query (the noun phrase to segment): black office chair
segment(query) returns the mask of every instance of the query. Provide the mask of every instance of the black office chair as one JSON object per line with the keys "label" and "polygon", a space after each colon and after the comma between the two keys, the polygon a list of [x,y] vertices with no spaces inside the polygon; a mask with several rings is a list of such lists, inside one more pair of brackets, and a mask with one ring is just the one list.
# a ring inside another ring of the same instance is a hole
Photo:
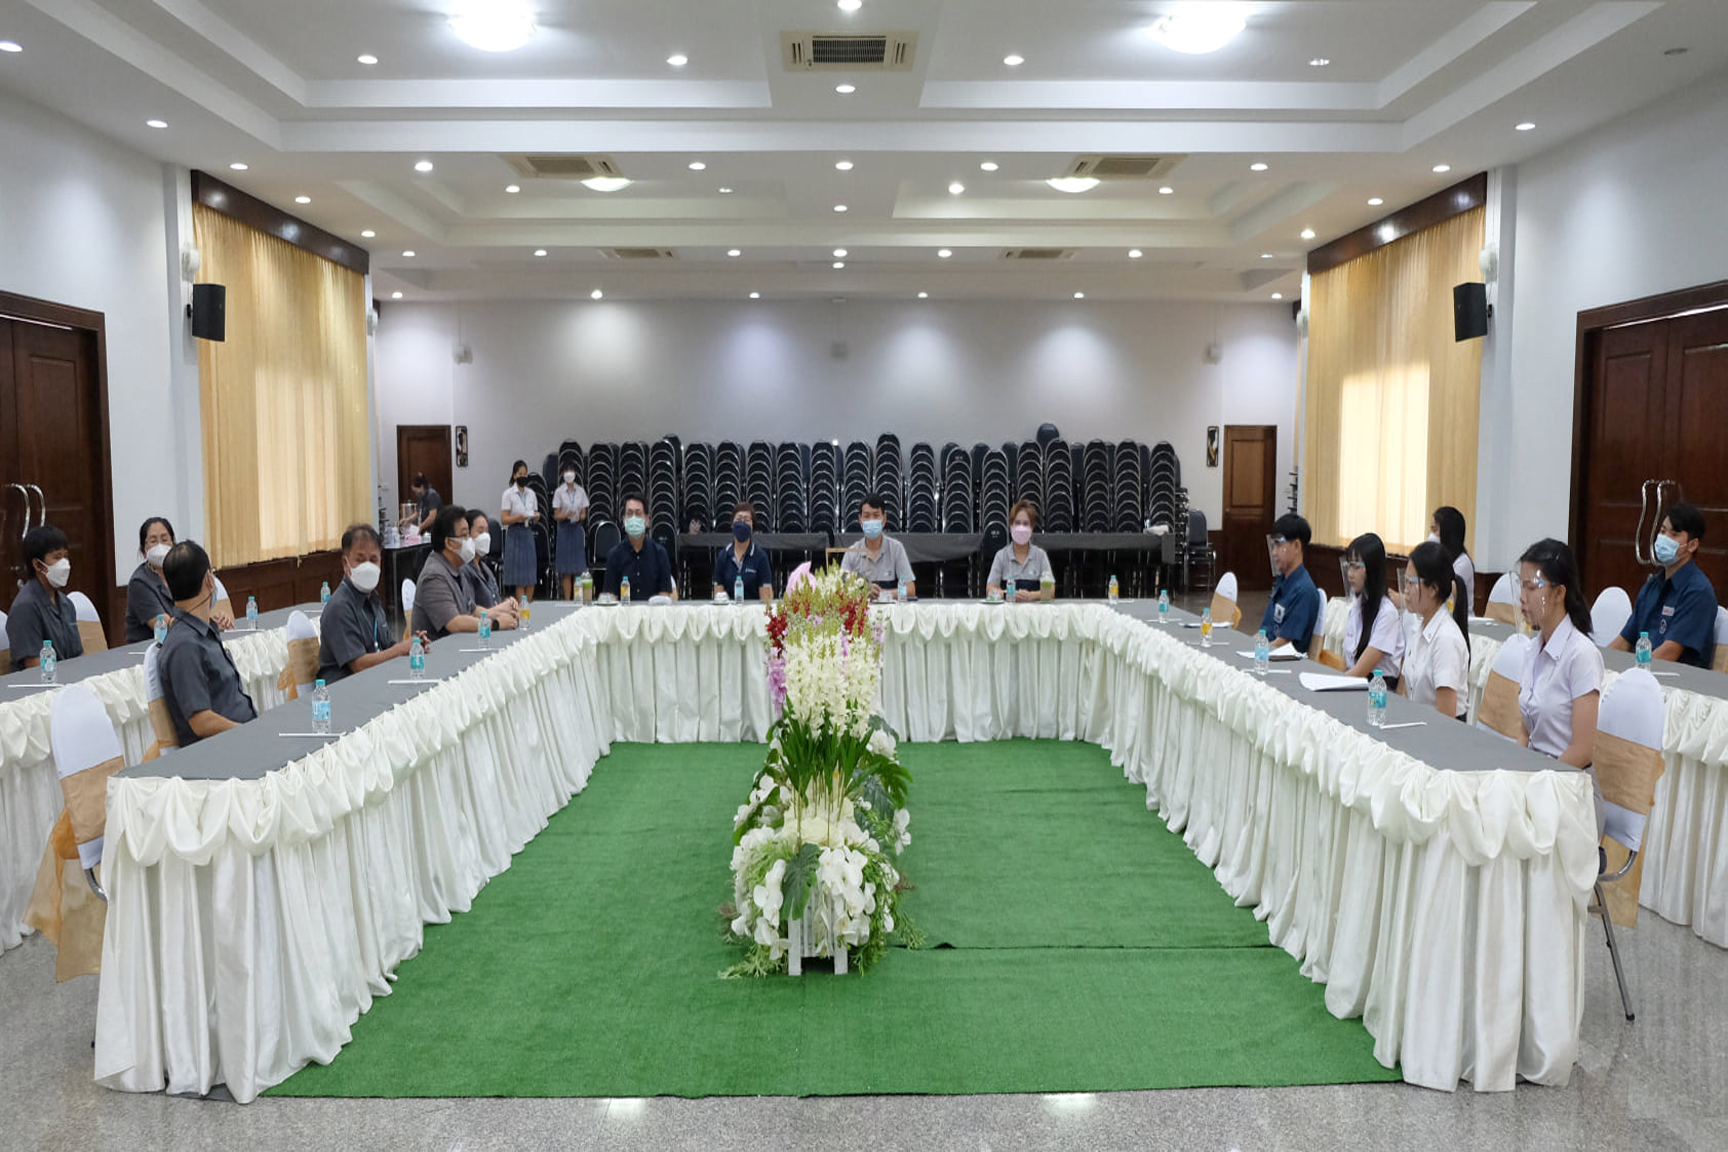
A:
{"label": "black office chair", "polygon": [[1195,574],[1202,574],[1204,579],[1203,590],[1210,591],[1215,579],[1215,555],[1209,539],[1205,514],[1199,509],[1189,509],[1187,516],[1187,531],[1184,543],[1183,566],[1183,587],[1185,591],[1193,591]]}
{"label": "black office chair", "polygon": [[978,563],[972,582],[974,596],[982,596],[985,592],[990,570],[996,556],[1008,544],[1008,533],[1005,525],[1000,522],[993,522],[985,527],[978,557]]}

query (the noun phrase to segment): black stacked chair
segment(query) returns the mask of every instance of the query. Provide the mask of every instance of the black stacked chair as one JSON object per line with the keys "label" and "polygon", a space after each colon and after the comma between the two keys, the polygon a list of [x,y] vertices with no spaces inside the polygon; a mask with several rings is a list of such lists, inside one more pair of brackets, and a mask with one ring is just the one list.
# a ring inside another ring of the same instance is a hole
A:
{"label": "black stacked chair", "polygon": [[944,446],[942,454],[941,515],[942,530],[951,533],[970,533],[976,530],[975,493],[971,455],[953,443]]}
{"label": "black stacked chair", "polygon": [[1004,534],[1007,530],[1009,510],[1011,506],[1011,483],[1006,455],[999,448],[985,451],[982,460],[979,488],[979,529],[987,534],[999,526]]}
{"label": "black stacked chair", "polygon": [[1181,488],[1180,463],[1172,446],[1167,442],[1160,442],[1150,449],[1150,463],[1148,471],[1148,504],[1147,513],[1153,524],[1165,524],[1174,532],[1180,532],[1184,525],[1179,515],[1178,495]]}
{"label": "black stacked chair", "polygon": [[1139,445],[1133,441],[1121,441],[1115,447],[1115,465],[1112,508],[1112,530],[1118,532],[1138,532],[1143,530],[1145,518],[1145,475],[1142,469],[1142,454]]}
{"label": "black stacked chair", "polygon": [[806,479],[802,446],[793,442],[783,442],[776,447],[774,469],[775,493],[775,530],[782,532],[805,532],[808,521],[806,498]]}
{"label": "black stacked chair", "polygon": [[750,444],[745,454],[742,498],[753,503],[757,531],[777,531],[774,502],[774,450],[767,442],[756,441]]}
{"label": "black stacked chair", "polygon": [[903,514],[905,509],[902,457],[898,437],[891,433],[884,433],[878,438],[873,469],[873,487],[884,499],[888,531],[905,531]]}
{"label": "black stacked chair", "polygon": [[707,531],[713,520],[713,496],[714,454],[712,445],[705,442],[696,442],[685,448],[684,455],[681,530],[695,532]]}
{"label": "black stacked chair", "polygon": [[937,499],[938,483],[936,455],[928,443],[917,443],[912,446],[908,459],[907,513],[904,530],[911,532],[935,532],[939,530],[938,503]]}
{"label": "black stacked chair", "polygon": [[[664,437],[652,445],[648,453],[647,494],[650,528],[669,528],[674,535],[679,531],[681,504],[679,487],[681,451],[676,441]],[[675,558],[675,552],[668,555]]]}
{"label": "black stacked chair", "polygon": [[744,497],[744,452],[736,442],[726,441],[715,446],[714,457],[711,522],[717,530],[725,530],[721,527],[731,523],[734,505]]}
{"label": "black stacked chair", "polygon": [[1015,500],[1029,500],[1038,510],[1037,524],[1044,527],[1045,508],[1043,470],[1043,453],[1035,442],[1027,442],[1019,446],[1015,456],[1013,478],[1013,495]]}
{"label": "black stacked chair", "polygon": [[842,518],[840,475],[841,471],[840,454],[837,443],[819,442],[810,447],[810,468],[807,492],[808,526],[810,531],[832,533],[839,531]]}
{"label": "black stacked chair", "polygon": [[1092,533],[1111,531],[1111,501],[1113,493],[1112,456],[1109,446],[1099,439],[1087,443],[1082,457],[1080,522],[1082,531]]}
{"label": "black stacked chair", "polygon": [[1045,498],[1047,506],[1043,520],[1047,531],[1060,533],[1076,531],[1076,510],[1072,455],[1066,442],[1059,439],[1045,444],[1044,467]]}
{"label": "black stacked chair", "polygon": [[567,441],[560,445],[552,475],[548,479],[548,483],[554,486],[561,483],[562,474],[566,469],[574,471],[577,484],[586,488],[587,482],[586,476],[585,457],[580,445],[574,441]]}
{"label": "black stacked chair", "polygon": [[874,455],[869,445],[855,440],[846,447],[841,478],[841,493],[840,512],[843,529],[848,532],[859,532],[859,510],[863,499],[872,489],[874,481]]}
{"label": "black stacked chair", "polygon": [[619,512],[622,516],[622,501],[632,495],[646,500],[648,496],[647,488],[649,475],[648,448],[644,442],[626,442],[619,445],[617,472],[617,500],[620,506]]}
{"label": "black stacked chair", "polygon": [[617,445],[609,443],[596,443],[589,446],[586,488],[590,502],[589,522],[597,524],[600,520],[617,522],[621,517],[617,496]]}

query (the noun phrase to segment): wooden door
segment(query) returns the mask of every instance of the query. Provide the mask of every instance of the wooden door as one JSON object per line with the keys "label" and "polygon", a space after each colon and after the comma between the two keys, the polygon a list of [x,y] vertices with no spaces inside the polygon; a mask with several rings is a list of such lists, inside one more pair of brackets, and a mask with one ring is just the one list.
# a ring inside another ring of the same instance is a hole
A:
{"label": "wooden door", "polygon": [[1696,561],[1710,579],[1720,602],[1728,595],[1728,445],[1724,439],[1728,434],[1728,309],[1669,320],[1666,396],[1668,428],[1661,468],[1662,475],[1679,481],[1685,499],[1702,509],[1706,523],[1706,534]]}
{"label": "wooden door", "polygon": [[1224,430],[1223,460],[1224,474],[1219,573],[1234,572],[1242,591],[1270,589],[1272,580],[1265,540],[1277,517],[1275,502],[1276,444],[1277,426],[1227,426]]}
{"label": "wooden door", "polygon": [[398,502],[410,501],[412,479],[418,472],[424,472],[430,485],[437,490],[446,504],[452,502],[452,455],[450,426],[397,425]]}

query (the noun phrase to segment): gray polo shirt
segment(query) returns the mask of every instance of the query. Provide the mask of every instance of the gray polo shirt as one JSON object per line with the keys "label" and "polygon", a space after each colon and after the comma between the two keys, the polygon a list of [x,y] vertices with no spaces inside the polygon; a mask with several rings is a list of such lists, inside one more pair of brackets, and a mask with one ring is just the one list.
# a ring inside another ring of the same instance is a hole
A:
{"label": "gray polo shirt", "polygon": [[1001,588],[1005,579],[1015,580],[1014,588],[1023,591],[1037,591],[1044,575],[1052,572],[1047,553],[1036,544],[1028,545],[1028,554],[1024,564],[1014,558],[1014,546],[1010,544],[1001,549],[994,558],[987,582]]}
{"label": "gray polo shirt", "polygon": [[866,541],[859,541],[849,548],[842,561],[842,570],[856,573],[880,587],[893,587],[903,580],[909,582],[913,580],[913,572],[904,548],[897,540],[884,533],[879,553],[872,559],[865,549]]}
{"label": "gray polo shirt", "polygon": [[461,568],[461,576],[478,608],[489,608],[497,605],[500,601],[500,595],[494,578],[483,562],[479,558],[465,565]]}
{"label": "gray polo shirt", "polygon": [[164,701],[181,747],[189,747],[200,739],[190,727],[189,718],[206,709],[237,723],[252,721],[258,713],[244,689],[243,682],[214,625],[176,607],[173,623],[159,653],[158,670],[162,682]]}
{"label": "gray polo shirt", "polygon": [[362,656],[382,651],[392,646],[393,640],[384,608],[376,592],[369,595],[362,594],[346,576],[332,593],[321,614],[318,676],[330,684],[351,675],[348,665]]}
{"label": "gray polo shirt", "polygon": [[473,595],[458,569],[452,566],[441,551],[434,551],[428,555],[416,584],[414,609],[412,615],[411,632],[424,632],[432,641],[447,636],[449,623],[456,617],[476,614],[476,603]]}
{"label": "gray polo shirt", "polygon": [[44,640],[53,642],[56,660],[75,658],[83,654],[74,606],[64,591],[52,596],[39,579],[32,578],[21,588],[8,611],[6,630],[13,669],[22,669],[25,661],[39,657]]}

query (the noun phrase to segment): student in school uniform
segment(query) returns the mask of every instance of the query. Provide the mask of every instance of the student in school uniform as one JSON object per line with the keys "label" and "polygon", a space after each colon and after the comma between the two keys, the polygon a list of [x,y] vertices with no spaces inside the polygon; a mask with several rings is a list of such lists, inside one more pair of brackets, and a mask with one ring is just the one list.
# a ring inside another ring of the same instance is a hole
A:
{"label": "student in school uniform", "polygon": [[[1537,645],[1520,678],[1519,705],[1522,729],[1519,743],[1573,767],[1586,769],[1596,781],[1592,768],[1604,664],[1599,647],[1590,639],[1591,616],[1583,595],[1577,563],[1569,546],[1555,539],[1544,539],[1529,547],[1519,559],[1520,608],[1537,633]],[[1600,787],[1596,788],[1598,829],[1603,815]]]}
{"label": "student in school uniform", "polygon": [[589,506],[589,499],[583,487],[577,483],[574,468],[566,466],[561,475],[561,483],[553,495],[553,511],[556,524],[555,567],[561,578],[563,599],[573,599],[575,579],[588,570],[586,554],[585,522]]}
{"label": "student in school uniform", "polygon": [[163,572],[175,602],[174,621],[160,650],[158,665],[166,708],[182,748],[257,718],[257,712],[232,659],[220,639],[210,615],[215,596],[215,579],[207,552],[193,540],[176,543],[164,557]]}
{"label": "student in school uniform", "polygon": [[1311,540],[1311,529],[1305,518],[1289,512],[1277,520],[1269,541],[1273,563],[1278,575],[1261,623],[1274,649],[1292,645],[1303,653],[1308,649],[1319,614],[1318,593],[1304,562],[1305,549]]}
{"label": "student in school uniform", "polygon": [[64,590],[70,578],[70,567],[68,542],[62,531],[53,525],[40,525],[26,534],[23,541],[23,561],[30,578],[20,587],[7,615],[6,629],[12,669],[38,667],[44,642],[51,642],[57,662],[83,655],[74,607]]}
{"label": "student in school uniform", "polygon": [[1382,673],[1390,689],[1398,687],[1404,652],[1404,635],[1399,612],[1388,595],[1385,545],[1376,533],[1364,533],[1351,542],[1342,561],[1346,581],[1352,597],[1346,621],[1343,655],[1348,675],[1368,679],[1377,671]]}
{"label": "student in school uniform", "polygon": [[[1419,620],[1402,663],[1404,693],[1416,704],[1434,707],[1440,714],[1466,720],[1469,707],[1468,672],[1469,668],[1468,613],[1460,579],[1452,565],[1452,557],[1438,541],[1427,541],[1413,549],[1405,567],[1403,595],[1406,609]],[[1445,609],[1449,600],[1452,604],[1451,613]]]}
{"label": "student in school uniform", "polygon": [[1465,546],[1467,523],[1465,517],[1457,508],[1450,506],[1440,506],[1432,515],[1429,539],[1439,542],[1452,558],[1453,567],[1465,590],[1467,610],[1471,605],[1468,601],[1473,598],[1475,574],[1473,562]]}
{"label": "student in school uniform", "polygon": [[911,566],[903,545],[885,533],[885,499],[880,493],[870,493],[861,501],[860,524],[864,539],[851,546],[842,558],[842,570],[860,575],[875,587],[883,597],[892,596],[902,582],[906,585],[908,598],[916,597],[916,587]]}
{"label": "student in school uniform", "polygon": [[1055,595],[1054,578],[1044,579],[1053,573],[1046,551],[1031,542],[1037,515],[1036,507],[1029,500],[1020,500],[1010,510],[1010,543],[1000,549],[994,558],[987,580],[987,593],[1000,592],[1020,603],[1053,599]]}
{"label": "student in school uniform", "polygon": [[125,643],[131,644],[153,638],[157,617],[172,618],[174,604],[161,569],[167,553],[176,541],[171,523],[162,517],[151,517],[142,524],[139,531],[140,538],[139,551],[143,559],[130,576],[127,586],[127,606],[125,618]]}
{"label": "student in school uniform", "polygon": [[1680,501],[1669,508],[1654,542],[1655,558],[1662,570],[1652,575],[1639,591],[1632,613],[1622,631],[1608,646],[1621,651],[1633,651],[1641,633],[1649,633],[1654,658],[1710,669],[1714,658],[1717,603],[1712,584],[1694,561],[1706,528],[1700,509]]}
{"label": "student in school uniform", "polygon": [[503,585],[514,589],[516,600],[530,604],[537,580],[537,553],[531,525],[541,519],[536,496],[528,486],[528,469],[525,460],[516,460],[512,467],[512,482],[502,495],[501,519],[505,526],[505,545],[503,565]]}
{"label": "student in school uniform", "polygon": [[491,608],[499,604],[502,599],[498,585],[486,561],[490,553],[491,540],[488,517],[480,509],[470,509],[466,516],[475,555],[462,566],[461,575],[479,608]]}
{"label": "student in school uniform", "polygon": [[716,557],[712,574],[714,594],[732,596],[737,579],[742,577],[744,599],[773,600],[774,580],[768,554],[753,541],[754,507],[749,501],[740,501],[734,506],[733,519],[734,546],[723,549]]}
{"label": "student in school uniform", "polygon": [[[365,669],[410,654],[411,640],[394,641],[384,605],[376,590],[381,576],[381,541],[375,528],[364,522],[351,525],[340,538],[344,576],[321,611],[318,676],[329,685]],[[423,645],[430,644],[426,635],[419,635]]]}
{"label": "student in school uniform", "polygon": [[432,552],[427,556],[417,580],[411,630],[435,641],[453,633],[476,633],[482,615],[488,616],[495,630],[510,630],[517,626],[518,619],[513,600],[491,608],[479,608],[461,575],[463,566],[475,555],[473,539],[469,536],[466,511],[459,506],[445,505],[435,516],[430,529]]}

